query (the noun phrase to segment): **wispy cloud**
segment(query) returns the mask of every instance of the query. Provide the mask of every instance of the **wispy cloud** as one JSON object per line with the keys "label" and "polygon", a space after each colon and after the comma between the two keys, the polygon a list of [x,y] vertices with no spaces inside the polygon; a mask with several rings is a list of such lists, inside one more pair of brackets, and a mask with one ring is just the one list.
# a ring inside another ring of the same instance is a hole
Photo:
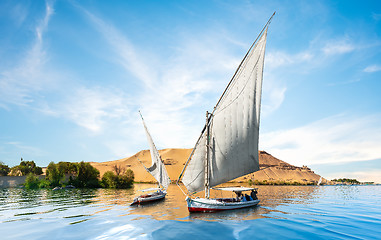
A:
{"label": "wispy cloud", "polygon": [[[309,46],[296,52],[287,52],[283,50],[271,50],[266,53],[265,72],[265,82],[263,86],[263,114],[264,117],[269,116],[273,112],[280,108],[286,96],[287,91],[291,82],[295,86],[295,79],[300,79],[301,82],[305,76],[309,76],[311,72],[331,66],[332,62],[337,61],[331,56],[338,56],[346,53],[350,53],[360,47],[354,45],[349,37],[344,37],[322,41],[318,35],[316,39],[312,40],[309,45]],[[346,81],[345,83],[333,83],[327,84],[330,86],[341,84],[346,84],[358,81],[360,79]],[[375,70],[375,68],[371,68],[370,70]]]}
{"label": "wispy cloud", "polygon": [[20,26],[24,21],[25,20],[28,13],[28,9],[26,8],[24,4],[20,3],[18,4],[16,4],[10,11],[11,16],[13,19],[16,25],[16,26]]}
{"label": "wispy cloud", "polygon": [[381,183],[381,158],[367,161],[355,161],[338,163],[318,164],[310,164],[309,166],[317,173],[323,176],[328,179],[341,178],[354,178],[360,181],[371,181]]}
{"label": "wispy cloud", "polygon": [[323,53],[326,55],[330,56],[331,55],[338,55],[347,53],[351,52],[355,50],[355,45],[351,43],[348,39],[339,39],[341,40],[336,40],[329,42],[327,42],[325,46],[322,49]]}
{"label": "wispy cloud", "polygon": [[123,119],[128,119],[130,112],[129,107],[129,100],[122,93],[116,90],[114,92],[104,88],[86,88],[82,87],[78,89],[65,99],[64,99],[62,103],[58,105],[60,113],[58,111],[59,116],[70,120],[80,126],[94,133],[100,133],[108,121],[114,122],[115,119],[119,120],[123,122]]}
{"label": "wispy cloud", "polygon": [[134,74],[138,78],[146,84],[146,86],[151,87],[154,79],[156,79],[155,73],[154,69],[150,68],[147,64],[144,63],[144,59],[140,56],[132,43],[116,28],[112,24],[108,23],[99,17],[90,12],[80,7],[90,21],[95,25],[95,29],[99,31],[102,37],[105,38],[108,43],[112,48],[114,50],[114,54],[118,57],[116,61],[121,65],[129,72]]}
{"label": "wispy cloud", "polygon": [[268,76],[265,76],[265,81],[266,81],[263,86],[262,107],[261,106],[262,117],[266,117],[271,115],[271,113],[275,112],[282,104],[284,100],[286,95],[287,87],[281,86],[281,84],[273,79],[273,77]]}
{"label": "wispy cloud", "polygon": [[45,16],[36,27],[35,30],[36,38],[30,49],[26,52],[25,56],[13,69],[2,71],[0,74],[0,105],[7,109],[9,104],[23,105],[27,105],[34,101],[34,97],[37,92],[48,86],[47,81],[49,81],[44,71],[44,65],[47,59],[43,46],[43,34],[47,27],[52,14],[53,14],[53,7],[50,2],[46,2],[45,12]]}
{"label": "wispy cloud", "polygon": [[[17,141],[12,141],[8,142],[3,142],[2,145],[7,146],[4,148],[0,148],[0,154],[3,156],[8,156],[10,152],[11,153],[16,152],[20,155],[16,156],[18,157],[37,156],[42,156],[46,153],[44,151],[36,147],[32,146],[25,145],[24,143]],[[5,159],[8,161],[12,161],[15,159]],[[34,159],[30,159],[28,160],[32,160]]]}
{"label": "wispy cloud", "polygon": [[[146,120],[152,119],[150,127],[153,135],[162,137],[158,140],[158,146],[169,147],[167,146],[187,147],[192,146],[199,133],[199,129],[189,132],[190,126],[194,125],[194,120],[198,119],[203,123],[203,115],[194,115],[194,107],[209,103],[207,107],[211,108],[215,102],[206,102],[205,93],[207,92],[215,94],[218,89],[222,91],[229,79],[230,75],[226,76],[222,75],[228,71],[232,74],[240,60],[227,53],[229,48],[223,45],[227,42],[231,44],[235,40],[222,36],[222,41],[216,43],[215,39],[219,39],[210,32],[206,35],[187,37],[182,38],[171,50],[172,54],[164,60],[158,60],[159,65],[152,65],[152,61],[143,58],[144,54],[130,41],[127,35],[105,20],[86,10],[79,7],[90,22],[113,50],[116,61],[128,72],[133,74],[137,79],[143,83],[143,87],[130,95],[134,104],[131,109],[142,109]],[[90,124],[87,129],[96,130],[95,124]],[[218,31],[213,34],[224,34]],[[188,33],[182,33],[184,37]],[[160,58],[157,54],[154,58]],[[135,121],[140,121],[137,117]]]}
{"label": "wispy cloud", "polygon": [[314,54],[312,51],[308,50],[303,51],[293,54],[278,50],[273,51],[266,52],[265,64],[264,81],[263,87],[262,116],[264,117],[269,116],[278,109],[282,104],[285,99],[287,90],[287,80],[284,73],[283,69],[287,67],[290,68],[297,66],[299,71],[303,71],[303,66],[307,66],[309,64],[314,61]]}
{"label": "wispy cloud", "polygon": [[266,68],[268,68],[272,69],[289,65],[295,64],[299,64],[302,62],[308,61],[313,59],[314,55],[313,53],[309,51],[305,51],[298,53],[294,54],[290,54],[282,51],[275,51],[267,53],[266,58]]}
{"label": "wispy cloud", "polygon": [[45,16],[41,22],[36,28],[37,42],[37,44],[42,44],[43,38],[43,34],[47,27],[51,17],[54,12],[53,5],[51,1],[47,1],[45,7],[45,12],[46,10]]}
{"label": "wispy cloud", "polygon": [[[199,38],[188,38],[179,44],[165,65],[159,71],[159,76],[155,82],[155,89],[145,90],[139,98],[144,115],[153,123],[152,127],[153,135],[158,136],[164,136],[159,144],[163,146],[191,147],[195,142],[201,129],[194,128],[195,124],[200,123],[200,128],[202,127],[204,110],[211,109],[216,102],[219,94],[221,94],[229,79],[234,71],[234,66],[238,66],[239,60],[220,49],[227,49],[219,43],[211,44],[213,36],[199,36]],[[210,98],[213,94],[216,99]],[[210,94],[209,98],[206,94]]]}
{"label": "wispy cloud", "polygon": [[337,86],[351,84],[358,82],[362,81],[361,80],[361,78],[357,78],[355,79],[351,79],[346,81],[336,82],[328,83],[327,86]]}
{"label": "wispy cloud", "polygon": [[260,136],[261,149],[267,150],[276,156],[282,156],[282,160],[293,164],[300,165],[329,163],[355,161],[367,160],[381,158],[381,150],[378,145],[381,140],[381,135],[376,133],[381,132],[381,128],[378,124],[381,120],[380,116],[369,116],[354,118],[348,115],[338,115],[325,119],[297,128],[280,131],[264,133]]}
{"label": "wispy cloud", "polygon": [[362,71],[369,73],[371,73],[381,71],[381,65],[371,65],[367,67]]}
{"label": "wispy cloud", "polygon": [[[81,85],[71,83],[67,80],[58,88],[54,86],[55,89],[49,89],[50,85],[54,85],[54,81],[60,81],[61,76],[66,74],[51,68],[47,68],[46,64],[49,59],[44,46],[44,35],[48,27],[50,19],[54,13],[53,5],[53,1],[46,1],[45,10],[45,14],[34,29],[35,34],[35,38],[30,49],[14,68],[0,73],[0,107],[9,110],[9,105],[14,104],[28,107],[46,115],[70,120],[73,123],[86,129],[91,133],[101,133],[105,127],[115,123],[115,119],[119,119],[127,116],[128,108],[130,101],[122,92],[115,89],[108,88],[88,87]],[[53,93],[58,98],[50,98],[49,103],[40,98],[46,93]],[[113,41],[118,42],[120,39],[110,29],[112,35],[114,34]],[[114,120],[109,124],[107,120]],[[126,42],[122,42],[118,44],[123,44]]]}

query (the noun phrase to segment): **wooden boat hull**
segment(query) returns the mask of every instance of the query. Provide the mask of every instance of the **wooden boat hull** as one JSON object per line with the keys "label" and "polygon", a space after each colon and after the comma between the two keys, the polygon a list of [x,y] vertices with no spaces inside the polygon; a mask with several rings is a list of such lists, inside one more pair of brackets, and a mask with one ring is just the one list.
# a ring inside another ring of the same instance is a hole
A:
{"label": "wooden boat hull", "polygon": [[152,193],[141,195],[135,198],[133,202],[129,205],[141,204],[144,204],[153,202],[161,200],[165,198],[166,194],[166,192],[154,192],[156,193]]}
{"label": "wooden boat hull", "polygon": [[237,209],[255,206],[261,201],[259,200],[254,200],[242,202],[232,201],[233,199],[229,198],[223,199],[224,198],[216,199],[212,199],[200,198],[192,199],[188,197],[186,199],[188,207],[189,212],[215,212],[220,211]]}

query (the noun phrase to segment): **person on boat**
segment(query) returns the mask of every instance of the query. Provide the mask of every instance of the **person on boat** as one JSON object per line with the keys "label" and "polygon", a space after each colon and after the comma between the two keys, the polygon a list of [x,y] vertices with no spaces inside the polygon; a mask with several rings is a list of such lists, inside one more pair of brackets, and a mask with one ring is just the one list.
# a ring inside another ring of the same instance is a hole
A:
{"label": "person on boat", "polygon": [[240,202],[243,198],[243,196],[241,192],[235,192],[237,196],[236,197],[237,202]]}
{"label": "person on boat", "polygon": [[257,200],[258,199],[257,196],[257,192],[254,188],[254,190],[252,190],[250,195],[253,200]]}
{"label": "person on boat", "polygon": [[245,197],[246,201],[252,201],[253,200],[249,195],[245,194],[244,199]]}

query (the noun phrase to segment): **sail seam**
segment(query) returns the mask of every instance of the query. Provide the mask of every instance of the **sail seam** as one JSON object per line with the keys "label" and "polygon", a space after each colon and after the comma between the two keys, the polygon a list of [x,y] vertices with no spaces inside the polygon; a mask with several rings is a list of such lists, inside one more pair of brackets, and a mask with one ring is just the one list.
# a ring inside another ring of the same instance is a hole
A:
{"label": "sail seam", "polygon": [[[254,171],[258,171],[258,151],[259,115],[261,100],[261,91],[263,78],[264,60],[267,30],[275,11],[245,55],[214,108],[211,115],[207,116],[207,120],[195,145],[179,177],[178,184],[181,179],[189,193],[202,191],[203,187],[207,190],[211,187]],[[207,166],[205,163],[201,165],[202,159],[208,158],[208,154],[204,150],[204,145],[211,150],[209,165],[206,171],[202,165]],[[206,129],[210,129],[210,145],[208,141],[206,134]],[[211,169],[209,176],[202,174]],[[205,183],[210,178],[209,186]],[[241,145],[246,143],[250,144],[244,147]],[[245,111],[241,107],[246,109],[245,114],[240,111]]]}
{"label": "sail seam", "polygon": [[[242,89],[236,97],[229,103],[221,109],[217,109],[216,113],[213,114],[216,115],[221,112],[228,107],[238,99],[241,95],[245,89],[247,85],[247,84],[251,79],[251,77],[254,71],[257,66],[261,56],[263,55],[260,55],[254,66],[252,72],[251,70],[250,75],[249,77],[245,83],[245,84],[242,88]],[[232,90],[230,89],[226,92],[228,93]],[[235,81],[234,80],[233,85],[237,82]],[[224,98],[221,102],[222,102],[226,99]],[[239,74],[238,78],[240,76]]]}

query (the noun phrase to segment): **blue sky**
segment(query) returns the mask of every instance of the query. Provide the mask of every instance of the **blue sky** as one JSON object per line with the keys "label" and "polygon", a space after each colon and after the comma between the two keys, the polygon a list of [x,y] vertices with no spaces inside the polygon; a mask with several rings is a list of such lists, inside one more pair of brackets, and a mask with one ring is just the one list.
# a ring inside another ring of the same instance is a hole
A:
{"label": "blue sky", "polygon": [[108,161],[130,156],[143,149],[148,149],[143,128],[138,113],[140,108],[158,148],[192,148],[204,123],[205,111],[212,109],[245,53],[273,12],[277,11],[268,32],[263,88],[260,136],[260,148],[285,161],[298,166],[306,165],[328,179],[343,177],[356,178],[362,181],[381,181],[381,3],[376,1],[296,1],[63,1],[0,1],[0,160],[10,166],[18,165],[21,157],[25,160],[34,160],[39,166],[45,166],[51,161]]}

